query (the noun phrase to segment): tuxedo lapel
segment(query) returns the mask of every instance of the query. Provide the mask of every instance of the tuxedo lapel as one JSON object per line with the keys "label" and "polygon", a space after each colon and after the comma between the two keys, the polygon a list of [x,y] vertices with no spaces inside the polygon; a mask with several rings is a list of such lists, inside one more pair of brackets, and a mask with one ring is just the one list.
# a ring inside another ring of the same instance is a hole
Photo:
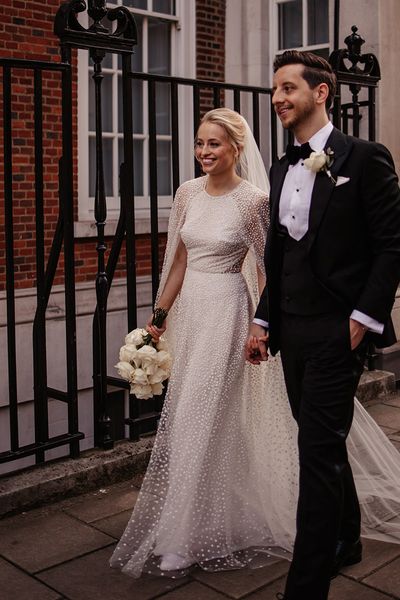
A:
{"label": "tuxedo lapel", "polygon": [[280,159],[280,161],[274,167],[274,174],[271,182],[270,201],[271,208],[270,225],[267,237],[266,250],[267,261],[271,254],[270,250],[275,237],[276,229],[276,224],[279,218],[279,204],[281,192],[286,174],[289,166],[289,162],[285,156]]}
{"label": "tuxedo lapel", "polygon": [[335,187],[335,182],[338,172],[350,153],[353,143],[350,138],[341,133],[338,129],[334,128],[326,143],[325,152],[329,147],[334,153],[334,161],[330,170],[332,178],[325,172],[317,172],[312,193],[309,218],[309,249],[315,238],[320,223],[330,200],[331,195]]}
{"label": "tuxedo lapel", "polygon": [[279,215],[279,207],[280,197],[285,177],[289,167],[289,163],[286,157],[282,157],[279,162],[275,169],[276,171],[272,184],[270,195],[271,197],[271,224],[275,224],[277,222]]}
{"label": "tuxedo lapel", "polygon": [[332,165],[330,170],[332,175],[335,179],[338,174],[340,169],[345,161],[349,155],[353,147],[353,143],[352,139],[344,134],[335,127],[328,139],[325,147],[325,151],[329,148],[333,150],[334,154],[334,161]]}

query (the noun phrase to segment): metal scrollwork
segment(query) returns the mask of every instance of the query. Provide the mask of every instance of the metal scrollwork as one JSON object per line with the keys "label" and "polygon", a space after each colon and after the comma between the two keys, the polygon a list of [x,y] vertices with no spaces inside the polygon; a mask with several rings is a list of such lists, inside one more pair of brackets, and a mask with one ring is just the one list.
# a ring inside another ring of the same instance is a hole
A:
{"label": "metal scrollwork", "polygon": [[[133,47],[137,44],[137,27],[132,13],[125,7],[107,8],[105,0],[88,0],[87,4],[85,0],[72,0],[61,5],[56,14],[54,26],[54,33],[59,37],[62,44],[81,48],[96,49],[106,52],[133,53]],[[87,29],[79,23],[77,15],[87,10],[91,23]],[[117,28],[112,32],[101,22],[106,18],[110,21],[117,21]]]}
{"label": "metal scrollwork", "polygon": [[[330,55],[329,61],[335,71],[339,73],[357,75],[364,77],[380,79],[380,69],[378,60],[375,55],[371,53],[361,54],[361,47],[366,41],[357,33],[358,29],[354,24],[351,29],[352,33],[344,39],[347,48],[336,50]],[[347,67],[345,60],[350,61],[351,66]],[[364,65],[363,69],[359,68],[359,64]]]}

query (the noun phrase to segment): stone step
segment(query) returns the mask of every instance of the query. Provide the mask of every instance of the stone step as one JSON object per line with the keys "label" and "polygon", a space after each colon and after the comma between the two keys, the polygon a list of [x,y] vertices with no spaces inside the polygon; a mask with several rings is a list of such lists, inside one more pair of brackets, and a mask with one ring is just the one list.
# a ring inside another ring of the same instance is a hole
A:
{"label": "stone step", "polygon": [[386,371],[377,370],[373,371],[369,371],[365,370],[361,378],[356,394],[358,400],[364,404],[382,399],[392,393],[396,390],[396,381],[394,373]]}
{"label": "stone step", "polygon": [[146,468],[150,455],[154,437],[146,437],[137,442],[126,441],[118,442],[112,450],[104,450],[96,449],[84,452],[76,459],[65,458],[38,466],[28,468],[0,478],[0,517],[5,515],[30,509],[97,489],[97,488],[133,478],[137,474],[143,473]]}
{"label": "stone step", "polygon": [[376,354],[375,367],[382,370],[392,372],[394,373],[396,381],[400,381],[400,342],[397,343],[389,347],[375,350]]}

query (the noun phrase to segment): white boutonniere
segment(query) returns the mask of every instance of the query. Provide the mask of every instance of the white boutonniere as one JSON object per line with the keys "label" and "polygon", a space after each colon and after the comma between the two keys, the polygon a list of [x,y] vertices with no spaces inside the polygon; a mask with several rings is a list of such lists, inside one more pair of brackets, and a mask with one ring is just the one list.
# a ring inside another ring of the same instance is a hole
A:
{"label": "white boutonniere", "polygon": [[325,172],[331,180],[332,182],[336,184],[336,181],[331,174],[330,169],[334,161],[334,152],[331,148],[327,148],[326,152],[322,150],[323,151],[317,152],[313,151],[308,158],[304,160],[304,166],[313,172]]}

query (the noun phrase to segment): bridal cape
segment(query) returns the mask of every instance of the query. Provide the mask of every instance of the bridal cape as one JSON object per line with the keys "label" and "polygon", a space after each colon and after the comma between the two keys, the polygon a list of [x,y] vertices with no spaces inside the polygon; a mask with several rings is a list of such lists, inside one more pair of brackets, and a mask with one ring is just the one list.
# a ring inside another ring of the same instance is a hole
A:
{"label": "bridal cape", "polygon": [[[295,535],[295,518],[298,494],[297,426],[290,412],[279,356],[257,366],[244,363],[243,348],[257,299],[257,265],[262,271],[265,236],[268,225],[268,200],[264,193],[244,180],[228,195],[212,197],[205,190],[206,177],[184,183],[178,190],[170,218],[168,241],[160,287],[164,287],[180,238],[188,250],[188,264],[181,292],[168,316],[167,334],[174,358],[173,370],[150,461],[134,511],[111,559],[111,565],[134,577],[139,577],[142,572],[159,573],[160,556],[168,552],[189,558],[206,570],[219,570],[261,565],[267,555],[290,557]],[[356,400],[354,418],[347,445],[362,511],[362,535],[376,539],[400,543],[400,454],[361,405]],[[182,571],[165,573],[171,576],[182,576]]]}

